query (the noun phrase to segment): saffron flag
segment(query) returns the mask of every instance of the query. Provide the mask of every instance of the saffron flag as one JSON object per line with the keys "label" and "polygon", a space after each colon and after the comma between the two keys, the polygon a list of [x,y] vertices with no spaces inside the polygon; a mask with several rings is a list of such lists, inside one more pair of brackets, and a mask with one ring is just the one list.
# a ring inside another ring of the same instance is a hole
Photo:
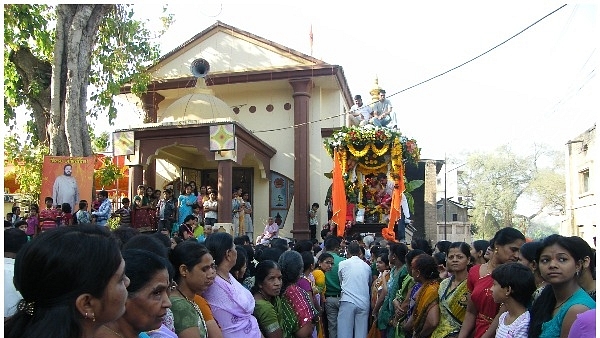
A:
{"label": "saffron flag", "polygon": [[334,156],[333,181],[332,188],[332,202],[333,212],[332,221],[336,224],[337,232],[337,236],[343,237],[345,229],[346,215],[347,206],[345,188],[344,180],[343,180],[340,160],[338,151],[335,151]]}
{"label": "saffron flag", "polygon": [[395,187],[393,192],[391,201],[389,219],[387,228],[382,229],[382,236],[388,241],[396,242],[396,236],[394,231],[394,227],[395,223],[401,216],[401,209],[402,193],[404,192],[405,188],[403,173],[403,168],[401,165],[399,169],[398,178],[395,182]]}

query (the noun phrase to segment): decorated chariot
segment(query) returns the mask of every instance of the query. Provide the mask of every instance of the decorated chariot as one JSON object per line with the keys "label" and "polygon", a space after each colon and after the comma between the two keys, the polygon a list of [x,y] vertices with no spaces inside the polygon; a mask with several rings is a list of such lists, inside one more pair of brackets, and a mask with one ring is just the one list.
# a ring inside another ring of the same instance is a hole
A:
{"label": "decorated chariot", "polygon": [[[337,229],[337,235],[341,236],[356,232],[381,234],[387,240],[396,241],[395,225],[401,216],[401,203],[412,209],[414,202],[410,192],[423,184],[421,180],[407,182],[405,176],[405,167],[409,165],[418,165],[420,158],[420,150],[415,139],[407,138],[399,130],[370,125],[343,127],[324,140],[325,147],[334,160],[334,169],[332,174],[327,176],[333,178],[330,194],[334,215],[332,219]],[[402,203],[403,194],[407,203]]]}

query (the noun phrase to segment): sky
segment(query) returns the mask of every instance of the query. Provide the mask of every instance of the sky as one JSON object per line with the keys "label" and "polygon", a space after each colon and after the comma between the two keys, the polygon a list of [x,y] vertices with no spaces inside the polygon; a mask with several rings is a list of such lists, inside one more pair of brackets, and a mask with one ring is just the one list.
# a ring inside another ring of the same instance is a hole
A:
{"label": "sky", "polygon": [[[596,74],[600,59],[598,45],[600,33],[598,5],[592,2],[566,5],[552,1],[521,1],[483,2],[476,1],[424,2],[380,1],[372,4],[364,2],[353,5],[336,1],[228,1],[207,0],[202,2],[172,1],[167,7],[176,20],[158,42],[164,55],[218,20],[306,54],[311,55],[309,34],[312,26],[313,38],[312,56],[330,64],[342,66],[352,95],[368,97],[377,77],[380,87],[385,89],[400,121],[400,130],[405,136],[417,139],[423,159],[464,159],[466,153],[480,151],[489,152],[505,144],[521,155],[529,155],[534,144],[543,144],[560,151],[566,149],[565,143],[595,125],[600,115],[600,82]],[[158,20],[164,5],[159,2],[144,2],[135,5],[136,17],[149,20],[150,26],[159,29]],[[114,126],[109,126],[106,118],[92,122],[99,131],[112,131],[139,124],[131,121],[131,113],[118,116]],[[480,58],[476,57],[500,44]]]}
{"label": "sky", "polygon": [[[401,2],[383,1],[355,6],[331,1],[313,1],[293,3],[260,1],[256,2],[210,1],[200,2],[170,2],[167,10],[174,15],[175,21],[160,41],[162,54],[167,53],[218,20],[306,54],[311,55],[309,34],[312,26],[313,38],[313,56],[327,63],[342,66],[352,94],[367,97],[377,78],[380,87],[385,89],[401,122],[400,129],[404,135],[416,139],[422,150],[422,158],[434,159],[455,158],[467,152],[490,151],[504,144],[510,144],[512,149],[526,155],[537,142],[558,150],[564,149],[565,143],[593,126],[599,120],[600,86],[596,75],[598,64],[598,7],[594,4],[569,4],[488,53],[441,76],[437,76],[474,58],[503,42],[563,5],[552,1],[479,3],[472,1],[450,2]],[[135,8],[140,17],[157,18],[163,6],[146,3]]]}

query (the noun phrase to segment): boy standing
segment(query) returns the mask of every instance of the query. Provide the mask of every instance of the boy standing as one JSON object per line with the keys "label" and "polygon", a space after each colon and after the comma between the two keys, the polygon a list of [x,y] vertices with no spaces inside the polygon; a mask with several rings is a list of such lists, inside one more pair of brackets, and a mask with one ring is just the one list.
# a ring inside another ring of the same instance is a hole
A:
{"label": "boy standing", "polygon": [[319,204],[315,202],[316,203],[313,203],[309,212],[309,220],[310,238],[311,240],[316,239],[316,230],[318,225],[318,221],[317,212],[319,208]]}

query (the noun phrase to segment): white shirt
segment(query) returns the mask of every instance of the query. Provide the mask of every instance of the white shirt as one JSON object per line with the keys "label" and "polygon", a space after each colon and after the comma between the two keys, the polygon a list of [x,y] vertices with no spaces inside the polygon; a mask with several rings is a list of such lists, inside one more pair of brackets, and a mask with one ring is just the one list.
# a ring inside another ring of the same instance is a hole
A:
{"label": "white shirt", "polygon": [[505,319],[509,311],[500,314],[498,326],[496,333],[496,338],[527,338],[530,319],[530,314],[527,310],[522,314],[510,324],[506,325],[505,323]]}
{"label": "white shirt", "polygon": [[[212,211],[206,211],[204,215],[205,218],[210,218],[217,219],[218,215],[217,211],[210,210]],[[209,207],[213,208],[218,206],[218,202],[216,200],[214,201],[208,200],[204,202],[203,206],[205,207]]]}
{"label": "white shirt", "polygon": [[15,287],[13,281],[14,273],[14,269],[15,259],[5,257],[4,260],[4,317],[8,317],[13,315],[16,311],[18,302],[22,299],[22,297]]}
{"label": "white shirt", "polygon": [[368,105],[363,105],[359,107],[359,106],[355,104],[350,108],[350,112],[353,114],[360,113],[361,115],[361,119],[363,120],[367,120],[367,121],[371,118],[371,114],[374,110]]}
{"label": "white shirt", "polygon": [[357,256],[353,256],[340,262],[338,272],[341,288],[341,296],[340,301],[345,301],[350,302],[359,307],[368,309],[370,305],[370,293],[369,284],[371,280],[371,267],[363,261]]}

